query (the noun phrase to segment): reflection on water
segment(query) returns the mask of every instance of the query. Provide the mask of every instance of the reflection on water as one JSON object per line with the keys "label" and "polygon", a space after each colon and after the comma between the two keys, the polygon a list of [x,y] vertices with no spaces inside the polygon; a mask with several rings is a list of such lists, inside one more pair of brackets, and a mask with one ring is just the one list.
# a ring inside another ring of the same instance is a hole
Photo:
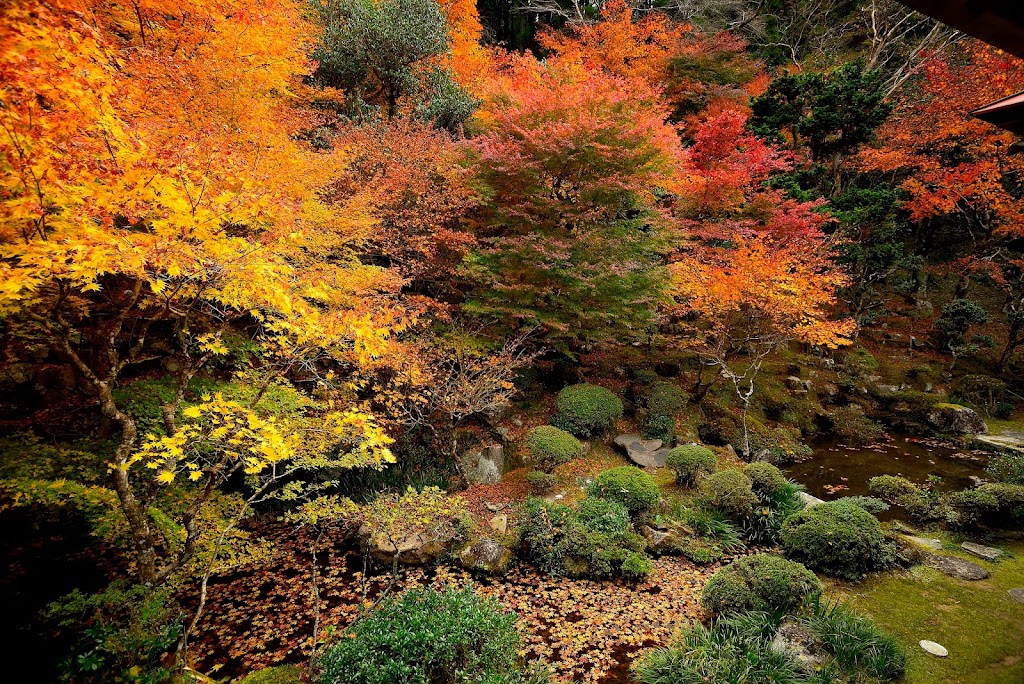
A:
{"label": "reflection on water", "polygon": [[957,448],[941,441],[898,434],[892,434],[880,441],[866,446],[850,446],[834,438],[811,441],[813,457],[805,462],[789,466],[785,470],[788,477],[805,485],[809,493],[822,499],[829,500],[843,496],[868,494],[867,482],[872,477],[879,475],[895,475],[902,476],[918,484],[927,484],[931,475],[941,478],[934,486],[940,491],[954,491],[972,487],[971,476],[985,477],[984,469],[988,458],[983,452]]}

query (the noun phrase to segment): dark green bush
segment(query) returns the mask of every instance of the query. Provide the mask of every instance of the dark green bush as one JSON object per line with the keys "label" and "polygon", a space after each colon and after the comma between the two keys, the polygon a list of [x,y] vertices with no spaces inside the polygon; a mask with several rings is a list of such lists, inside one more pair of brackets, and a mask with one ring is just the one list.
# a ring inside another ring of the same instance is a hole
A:
{"label": "dark green bush", "polygon": [[632,552],[642,552],[646,547],[646,540],[632,531],[625,508],[617,502],[606,500],[596,500],[588,498],[576,509],[558,504],[551,504],[535,498],[529,499],[523,513],[522,538],[527,558],[547,573],[562,576],[604,578],[622,573],[622,566]]}
{"label": "dark green bush", "polygon": [[935,494],[902,477],[885,475],[871,478],[868,483],[869,490],[885,503],[902,507],[912,519],[920,521],[934,520],[941,517],[941,511],[938,506],[938,500]]}
{"label": "dark green bush", "polygon": [[845,579],[856,580],[883,564],[886,553],[885,539],[877,518],[858,506],[840,500],[819,504],[796,513],[784,521],[781,532],[781,541],[787,556],[819,571]]}
{"label": "dark green bush", "polygon": [[708,613],[726,614],[752,611],[775,612],[789,612],[798,608],[806,601],[814,601],[821,594],[821,585],[815,574],[799,563],[772,554],[757,554],[741,558],[717,571],[705,585],[701,598],[701,604]]}
{"label": "dark green bush", "polygon": [[781,484],[772,483],[767,486],[776,487],[772,493],[755,492],[760,504],[754,508],[752,514],[740,522],[740,528],[748,541],[757,544],[775,544],[779,542],[782,524],[793,514],[803,509],[804,503],[798,493],[802,490],[802,486],[783,478]]}
{"label": "dark green bush", "polygon": [[900,499],[906,497],[915,497],[922,494],[921,488],[906,478],[888,475],[883,475],[870,478],[868,482],[869,490],[878,497],[889,504],[898,505]]}
{"label": "dark green bush", "polygon": [[632,515],[639,515],[651,509],[658,503],[660,495],[656,484],[651,476],[635,466],[623,466],[607,470],[599,474],[588,488],[588,495],[613,500],[623,504]]}
{"label": "dark green bush", "polygon": [[637,581],[646,578],[651,572],[653,568],[652,562],[645,554],[634,552],[630,552],[622,562],[621,569],[621,574],[625,579]]}
{"label": "dark green bush", "polygon": [[766,462],[756,462],[745,465],[743,472],[751,481],[753,491],[760,496],[770,497],[785,486],[787,480],[778,467]]}
{"label": "dark green bush", "polygon": [[183,629],[184,614],[173,599],[172,592],[166,588],[158,589],[116,581],[99,593],[89,594],[76,590],[46,607],[43,616],[73,643],[71,656],[61,666],[67,680],[75,682],[105,682],[117,679],[152,684],[172,681],[172,673],[164,664],[166,654],[173,650]]}
{"label": "dark green bush", "polygon": [[458,590],[449,588],[439,592],[430,588],[413,588],[398,598],[392,599],[346,630],[350,636],[339,640],[324,653],[318,662],[322,669],[321,684],[461,684],[479,682],[510,684],[524,681],[524,675],[518,674],[520,637],[515,628],[515,614],[504,610],[495,600],[478,596],[471,587]]}
{"label": "dark green bush", "polygon": [[646,439],[660,439],[665,444],[671,443],[675,436],[675,417],[662,415],[660,416],[649,416],[644,422],[642,432],[642,436]]}
{"label": "dark green bush", "polygon": [[667,382],[656,382],[651,387],[645,403],[647,409],[652,416],[672,416],[687,404],[690,396],[676,384]]}
{"label": "dark green bush", "polygon": [[1020,485],[1024,485],[1024,454],[1018,453],[1005,453],[992,456],[986,469],[990,477],[997,482]]}
{"label": "dark green bush", "polygon": [[610,427],[617,418],[621,417],[623,410],[622,401],[609,390],[596,385],[584,383],[567,387],[560,391],[557,398],[557,415],[551,420],[552,424],[578,437],[586,437],[603,432]]}
{"label": "dark green bush", "polygon": [[661,439],[665,442],[669,442],[675,435],[675,414],[686,405],[690,397],[679,386],[673,383],[659,381],[650,385],[644,400],[646,416],[643,427],[643,437],[650,439]]}
{"label": "dark green bush", "polygon": [[615,500],[593,497],[586,497],[576,506],[575,515],[577,521],[590,530],[615,535],[621,535],[632,531],[632,525],[628,509],[621,503]]}
{"label": "dark green bush", "polygon": [[557,479],[555,475],[535,470],[526,474],[526,479],[532,491],[536,493],[543,493],[548,492],[555,486]]}
{"label": "dark green bush", "polygon": [[717,464],[715,454],[706,447],[694,444],[678,446],[672,449],[666,457],[666,466],[675,473],[677,482],[690,487],[703,475],[709,475],[715,471]]}
{"label": "dark green bush", "polygon": [[967,527],[979,524],[998,510],[999,502],[993,494],[973,489],[953,493],[945,499],[950,511],[948,522],[954,526]]}
{"label": "dark green bush", "polygon": [[551,425],[541,425],[530,430],[526,439],[526,446],[534,461],[542,471],[549,472],[556,466],[569,461],[579,456],[582,450],[582,444],[571,434]]}
{"label": "dark green bush", "polygon": [[741,471],[737,469],[730,469],[714,473],[703,479],[700,484],[703,499],[708,506],[721,512],[733,520],[741,520],[748,517],[752,514],[754,507],[761,503],[752,490],[751,480]]}

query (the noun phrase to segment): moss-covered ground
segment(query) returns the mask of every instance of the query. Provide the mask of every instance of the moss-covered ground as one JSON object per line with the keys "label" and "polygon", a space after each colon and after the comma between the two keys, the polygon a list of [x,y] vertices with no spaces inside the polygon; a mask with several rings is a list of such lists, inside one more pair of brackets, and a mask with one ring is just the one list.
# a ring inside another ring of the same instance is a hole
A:
{"label": "moss-covered ground", "polygon": [[[909,654],[906,682],[910,684],[1019,684],[1024,682],[1024,604],[1015,602],[1006,591],[1010,588],[1024,587],[1024,541],[1000,546],[1009,553],[1000,562],[989,563],[946,548],[943,552],[967,558],[988,568],[992,575],[986,580],[971,582],[954,579],[927,567],[917,566],[908,571],[882,574],[855,585],[832,585],[828,593],[834,597],[846,599],[903,642]],[[948,658],[938,658],[925,653],[917,644],[922,639],[937,641],[949,650]]]}

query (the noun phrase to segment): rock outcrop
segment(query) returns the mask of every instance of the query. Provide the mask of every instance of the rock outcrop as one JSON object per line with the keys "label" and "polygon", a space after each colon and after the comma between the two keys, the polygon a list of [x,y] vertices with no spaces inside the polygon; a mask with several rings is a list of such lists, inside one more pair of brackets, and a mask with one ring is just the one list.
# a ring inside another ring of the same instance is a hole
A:
{"label": "rock outcrop", "polygon": [[941,433],[955,435],[967,435],[984,434],[988,432],[987,424],[977,413],[970,408],[953,404],[935,404],[927,416],[928,422]]}

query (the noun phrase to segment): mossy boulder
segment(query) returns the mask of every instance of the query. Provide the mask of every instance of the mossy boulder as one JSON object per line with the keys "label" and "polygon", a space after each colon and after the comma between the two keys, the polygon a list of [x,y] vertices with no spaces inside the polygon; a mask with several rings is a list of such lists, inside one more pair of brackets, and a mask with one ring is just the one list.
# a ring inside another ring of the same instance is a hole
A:
{"label": "mossy boulder", "polygon": [[989,431],[986,423],[975,411],[967,407],[955,404],[945,403],[938,403],[933,406],[927,417],[928,422],[940,433],[954,435],[964,435],[985,434]]}

